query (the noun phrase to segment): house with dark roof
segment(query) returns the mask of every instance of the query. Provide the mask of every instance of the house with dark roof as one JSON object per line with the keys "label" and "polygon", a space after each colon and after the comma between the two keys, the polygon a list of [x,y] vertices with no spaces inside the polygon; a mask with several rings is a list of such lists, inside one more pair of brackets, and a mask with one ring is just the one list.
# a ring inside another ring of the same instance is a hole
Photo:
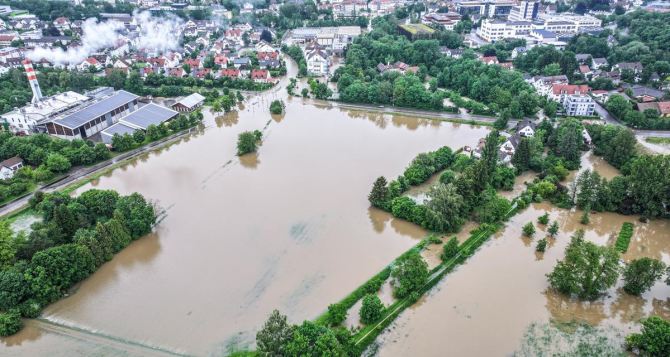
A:
{"label": "house with dark roof", "polygon": [[13,157],[0,162],[0,179],[4,180],[11,179],[14,175],[23,165],[23,160],[17,156]]}
{"label": "house with dark roof", "polygon": [[660,100],[664,97],[664,92],[653,88],[640,85],[625,86],[626,90],[630,92],[632,97],[634,98],[639,102],[648,102]]}
{"label": "house with dark roof", "polygon": [[518,122],[515,129],[516,130],[516,134],[522,137],[530,137],[534,136],[536,127],[536,125],[533,121],[528,119],[524,119],[524,120]]}

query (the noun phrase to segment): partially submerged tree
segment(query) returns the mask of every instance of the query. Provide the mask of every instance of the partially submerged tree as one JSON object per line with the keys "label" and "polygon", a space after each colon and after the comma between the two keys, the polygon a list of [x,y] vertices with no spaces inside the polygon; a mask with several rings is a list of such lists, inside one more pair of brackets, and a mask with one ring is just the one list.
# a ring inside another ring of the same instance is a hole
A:
{"label": "partially submerged tree", "polygon": [[584,239],[584,230],[579,230],[572,236],[570,244],[566,247],[564,260],[558,262],[551,273],[547,275],[550,285],[555,289],[564,294],[577,296],[581,299],[594,299],[598,297],[615,284],[619,275],[619,254],[614,248],[599,246]]}
{"label": "partially submerged tree", "polygon": [[257,350],[261,355],[270,356],[282,356],[286,354],[285,348],[286,344],[290,341],[293,333],[293,328],[287,321],[287,317],[283,315],[277,310],[273,310],[273,311],[264,325],[257,333],[256,336]]}
{"label": "partially submerged tree", "polygon": [[642,258],[633,260],[625,267],[623,272],[624,284],[624,290],[629,294],[636,295],[640,295],[651,288],[657,280],[658,280],[662,277],[665,270],[665,265],[663,262],[650,258],[644,257]]}

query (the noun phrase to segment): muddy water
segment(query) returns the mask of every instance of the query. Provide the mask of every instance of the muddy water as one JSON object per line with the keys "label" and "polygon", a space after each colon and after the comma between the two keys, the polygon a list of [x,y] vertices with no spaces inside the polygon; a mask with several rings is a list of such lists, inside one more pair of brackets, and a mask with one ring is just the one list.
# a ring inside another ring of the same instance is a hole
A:
{"label": "muddy water", "polygon": [[[593,325],[614,326],[616,331],[629,332],[637,328],[634,322],[651,313],[670,318],[670,288],[661,281],[640,298],[628,296],[620,290],[620,283],[609,291],[607,297],[591,303],[577,302],[549,290],[545,275],[551,271],[557,260],[562,259],[564,250],[572,233],[581,228],[586,229],[586,238],[599,244],[612,244],[623,222],[628,221],[635,224],[635,233],[628,252],[622,258],[627,261],[644,255],[670,263],[670,221],[653,221],[647,224],[639,223],[636,218],[607,213],[593,214],[590,226],[579,224],[581,212],[562,210],[543,203],[533,205],[510,220],[503,231],[493,238],[463,266],[445,278],[419,306],[408,310],[377,340],[381,345],[378,353],[382,356],[402,356],[410,354],[424,356],[491,356],[508,355],[516,350],[526,329],[531,323],[583,321]],[[544,212],[548,212],[552,221],[557,219],[562,230],[556,239],[550,239],[545,254],[535,252],[536,241],[546,235],[546,227],[534,223],[539,230],[534,241],[522,237],[521,226],[530,221],[535,222]]]}
{"label": "muddy water", "polygon": [[[406,117],[343,110],[326,105],[305,105],[300,98],[287,99],[286,115],[272,117],[267,110],[272,99],[284,96],[284,88],[263,95],[250,97],[242,110],[217,117],[207,112],[204,131],[158,151],[142,156],[81,189],[114,189],[124,194],[138,191],[167,210],[167,215],[153,234],[134,243],[79,286],[72,295],[48,307],[42,315],[49,323],[69,326],[119,341],[114,350],[123,350],[123,344],[155,346],[165,350],[198,355],[220,354],[232,348],[248,345],[254,338],[254,331],[276,307],[295,322],[317,316],[330,303],[342,297],[425,236],[424,230],[369,207],[366,197],[375,178],[381,175],[396,177],[416,154],[448,145],[454,148],[475,144],[489,129]],[[94,355],[96,343],[62,327],[57,333],[36,325],[0,345],[0,354],[43,354],[58,348]],[[265,130],[259,152],[238,159],[235,155],[237,135],[244,130]]]}

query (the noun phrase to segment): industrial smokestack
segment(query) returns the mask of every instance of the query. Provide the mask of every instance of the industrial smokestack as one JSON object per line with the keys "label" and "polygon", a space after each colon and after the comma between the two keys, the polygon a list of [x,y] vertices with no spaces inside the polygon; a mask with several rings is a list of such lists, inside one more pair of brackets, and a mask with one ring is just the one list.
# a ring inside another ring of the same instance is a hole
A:
{"label": "industrial smokestack", "polygon": [[41,101],[42,97],[41,89],[40,89],[36,74],[30,60],[26,58],[23,62],[24,67],[31,89],[33,93],[32,103],[35,104]]}

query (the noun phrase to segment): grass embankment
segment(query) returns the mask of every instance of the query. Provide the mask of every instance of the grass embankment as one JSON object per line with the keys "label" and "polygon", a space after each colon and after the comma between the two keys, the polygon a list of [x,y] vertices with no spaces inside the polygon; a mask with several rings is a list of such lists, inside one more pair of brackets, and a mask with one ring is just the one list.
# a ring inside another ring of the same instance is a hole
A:
{"label": "grass embankment", "polygon": [[621,229],[615,243],[615,247],[619,252],[624,253],[626,252],[629,246],[631,238],[632,238],[633,232],[634,227],[632,223],[628,222],[623,222]]}
{"label": "grass embankment", "polygon": [[[419,297],[422,296],[438,283],[447,274],[474,254],[476,250],[504,225],[502,222],[495,224],[482,224],[476,229],[472,231],[470,237],[460,245],[458,254],[452,258],[443,262],[431,270],[429,278],[425,285],[418,291]],[[383,330],[387,327],[408,307],[412,305],[416,302],[416,298],[409,297],[397,301],[385,309],[379,322],[375,324],[366,326],[353,336],[354,344],[358,354],[362,354],[365,349],[373,342]],[[518,210],[515,205],[513,209],[507,215],[507,219],[516,214]],[[428,242],[429,238],[421,242]]]}
{"label": "grass embankment", "polygon": [[666,144],[670,145],[670,137],[646,137],[645,140],[646,142],[654,144]]}

